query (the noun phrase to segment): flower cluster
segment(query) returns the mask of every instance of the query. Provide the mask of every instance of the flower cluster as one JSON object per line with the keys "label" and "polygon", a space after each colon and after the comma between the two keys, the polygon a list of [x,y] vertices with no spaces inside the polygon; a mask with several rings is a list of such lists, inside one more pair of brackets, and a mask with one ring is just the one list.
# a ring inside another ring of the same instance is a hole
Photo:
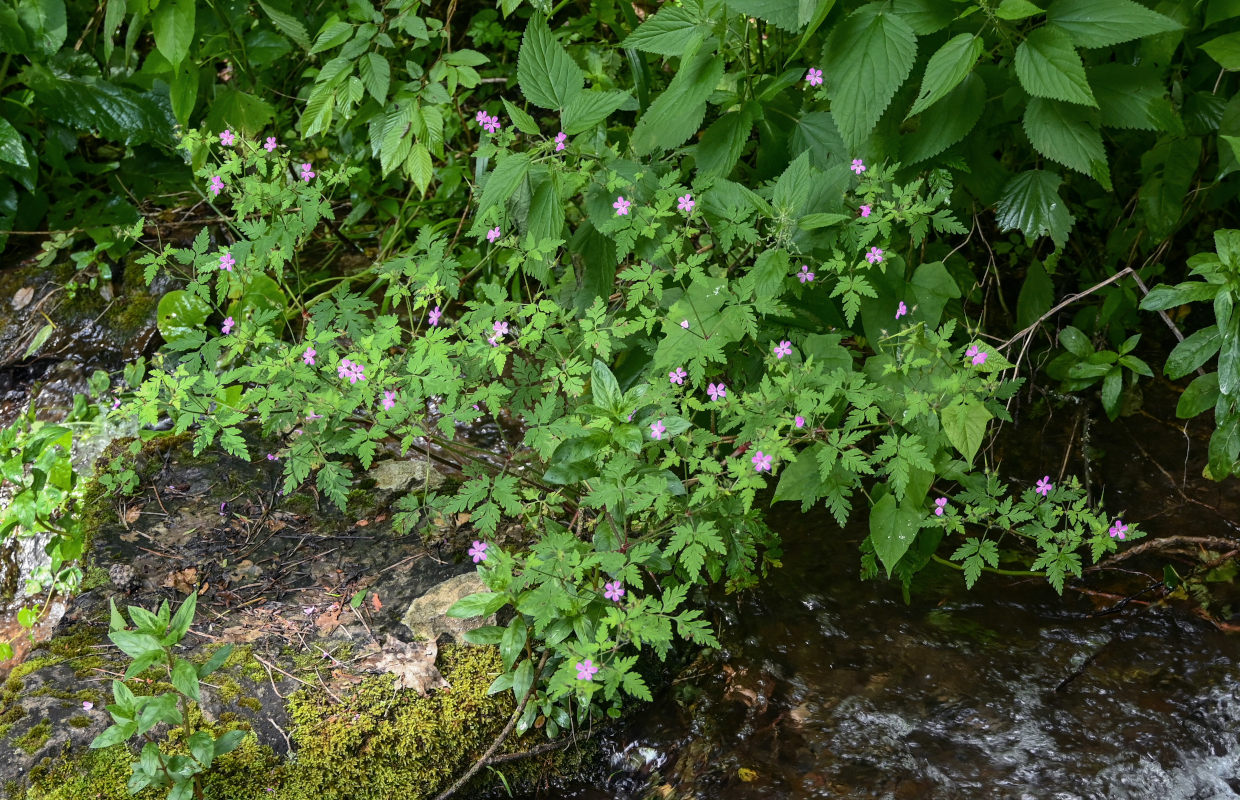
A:
{"label": "flower cluster", "polygon": [[341,362],[338,366],[338,374],[341,379],[348,379],[351,385],[360,380],[365,380],[364,367],[359,364],[343,358]]}
{"label": "flower cluster", "polygon": [[476,114],[475,118],[477,123],[488,133],[495,133],[499,130],[500,124],[497,116],[490,116],[483,110],[479,110]]}

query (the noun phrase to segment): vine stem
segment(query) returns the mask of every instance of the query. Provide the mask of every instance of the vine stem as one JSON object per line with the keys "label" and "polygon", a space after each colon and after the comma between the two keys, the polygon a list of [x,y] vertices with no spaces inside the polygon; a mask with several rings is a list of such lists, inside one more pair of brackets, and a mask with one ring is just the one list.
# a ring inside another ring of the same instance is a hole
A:
{"label": "vine stem", "polygon": [[545,650],[536,669],[530,687],[504,728],[488,748],[469,770],[447,789],[436,796],[435,800],[446,800],[454,794],[472,778],[489,760],[504,742],[511,733],[529,701],[534,694],[538,679],[550,653],[549,649]]}

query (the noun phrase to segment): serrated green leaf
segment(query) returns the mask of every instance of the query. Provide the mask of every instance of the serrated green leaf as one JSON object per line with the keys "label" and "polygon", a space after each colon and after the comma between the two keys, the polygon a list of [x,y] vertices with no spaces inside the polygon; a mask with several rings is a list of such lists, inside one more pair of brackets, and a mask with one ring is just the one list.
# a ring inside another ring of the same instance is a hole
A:
{"label": "serrated green leaf", "polygon": [[193,41],[195,30],[196,0],[162,0],[156,9],[152,21],[152,28],[156,46],[158,50],[175,69],[188,54]]}
{"label": "serrated green leaf", "polygon": [[1079,172],[1092,176],[1107,190],[1111,190],[1111,181],[1101,135],[1094,123],[1096,112],[1059,101],[1034,98],[1028,103],[1023,119],[1023,127],[1031,143],[1042,155]]}
{"label": "serrated green leaf", "polygon": [[1030,239],[1049,234],[1058,249],[1066,242],[1074,220],[1059,194],[1062,178],[1057,173],[1041,170],[1030,170],[1013,177],[1005,186],[997,207],[997,221],[1002,230],[1019,229]]}
{"label": "serrated green leaf", "polygon": [[520,132],[533,136],[541,135],[541,131],[533,117],[512,103],[506,98],[501,98],[509,118]]}
{"label": "serrated green leaf", "polygon": [[639,25],[620,45],[624,48],[631,48],[666,56],[678,56],[693,50],[709,32],[709,27],[687,7],[666,5]]}
{"label": "serrated green leaf", "polygon": [[335,19],[326,20],[315,38],[314,43],[309,52],[310,56],[344,44],[353,34],[355,26],[348,22]]}
{"label": "serrated green leaf", "polygon": [[1167,96],[1168,91],[1155,69],[1116,63],[1088,68],[1087,73],[1099,107],[1101,123],[1106,127],[1132,129],[1166,131],[1182,131],[1182,126]]}
{"label": "serrated green leaf", "polygon": [[727,112],[708,127],[701,137],[696,150],[696,160],[699,176],[726,176],[732,171],[742,154],[749,139],[753,124],[752,113],[747,105],[736,111]]}
{"label": "serrated green leaf", "polygon": [[16,4],[16,10],[23,26],[30,35],[30,42],[42,55],[49,56],[55,54],[65,42],[67,35],[66,9],[64,0],[25,0]]}
{"label": "serrated green leaf", "polygon": [[1240,32],[1234,32],[1213,39],[1201,45],[1200,49],[1204,51],[1221,66],[1226,70],[1233,71],[1240,70]]}
{"label": "serrated green leaf", "polygon": [[1047,8],[1047,21],[1066,31],[1076,45],[1089,48],[1106,47],[1146,36],[1178,30],[1182,27],[1178,22],[1131,0],[1056,0]]}
{"label": "serrated green leaf", "polygon": [[382,105],[386,102],[390,84],[390,65],[387,59],[375,52],[369,52],[359,60],[359,74],[362,82],[366,89],[376,101]]}
{"label": "serrated green leaf", "polygon": [[1033,31],[1017,48],[1015,58],[1015,68],[1022,87],[1035,98],[1046,98],[1091,106],[1097,105],[1089,85],[1081,58],[1073,46],[1072,41],[1066,33],[1056,28],[1044,26]]}
{"label": "serrated green leaf", "polygon": [[579,66],[574,62],[565,49],[553,36],[544,16],[536,13],[530,18],[519,50],[517,76],[522,92],[528,101],[542,108],[553,110],[563,110],[575,95],[582,91],[584,84],[584,76]]}
{"label": "serrated green leaf", "polygon": [[572,136],[588,130],[603,122],[614,112],[631,101],[631,96],[624,92],[614,91],[582,91],[573,96],[561,114],[563,130],[566,134]]}
{"label": "serrated green leaf", "polygon": [[998,18],[1011,21],[1021,20],[1044,12],[1042,9],[1028,0],[1002,0],[995,12]]}
{"label": "serrated green leaf", "polygon": [[923,111],[945,96],[970,74],[983,49],[982,38],[965,32],[952,38],[931,56],[926,67],[917,99],[906,117],[910,117]]}
{"label": "serrated green leaf", "polygon": [[529,171],[531,164],[530,156],[525,153],[509,153],[500,159],[495,168],[489,175],[483,188],[477,211],[479,220],[493,206],[500,205],[509,197],[514,195]]}
{"label": "serrated green leaf", "polygon": [[274,3],[263,0],[258,0],[260,6],[274,25],[278,29],[304,50],[310,50],[310,39],[305,27],[302,22],[286,10],[278,7]]}
{"label": "serrated green leaf", "polygon": [[965,138],[977,123],[986,107],[985,84],[977,75],[970,74],[966,76],[963,82],[938,102],[921,114],[918,131],[901,139],[903,161],[908,164],[918,163],[932,157]]}
{"label": "serrated green leaf", "polygon": [[790,32],[796,32],[800,25],[800,0],[727,0],[728,8],[734,12],[743,14],[748,17],[755,17],[771,23]]}
{"label": "serrated green leaf", "polygon": [[431,156],[425,144],[417,142],[412,147],[405,163],[405,172],[418,188],[420,193],[424,196],[434,174]]}
{"label": "serrated green leaf", "polygon": [[882,10],[882,4],[865,4],[839,23],[832,32],[824,51],[823,68],[827,80],[832,114],[845,143],[857,149],[868,136],[911,71],[917,52],[916,34],[900,17]]}
{"label": "serrated green leaf", "polygon": [[630,139],[633,150],[640,156],[650,155],[658,150],[668,150],[679,146],[697,132],[705,114],[707,100],[723,76],[724,60],[719,58],[709,49],[705,49],[694,58],[683,61],[677,73],[668,86],[640,117]]}

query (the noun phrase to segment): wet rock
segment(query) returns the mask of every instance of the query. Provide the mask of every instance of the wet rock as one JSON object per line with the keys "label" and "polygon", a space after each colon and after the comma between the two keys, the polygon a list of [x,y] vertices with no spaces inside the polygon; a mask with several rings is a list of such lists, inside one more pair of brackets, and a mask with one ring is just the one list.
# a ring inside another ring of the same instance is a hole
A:
{"label": "wet rock", "polygon": [[471,594],[488,590],[475,571],[456,576],[437,585],[412,602],[402,618],[402,623],[412,631],[415,636],[429,640],[437,639],[441,635],[447,635],[455,642],[463,641],[463,634],[478,627],[495,624],[495,615],[486,618],[459,619],[446,616],[447,610],[460,599]]}
{"label": "wet rock", "polygon": [[382,461],[374,465],[367,475],[376,482],[376,489],[401,494],[428,485],[433,491],[444,483],[444,477],[430,465],[428,460],[413,458]]}

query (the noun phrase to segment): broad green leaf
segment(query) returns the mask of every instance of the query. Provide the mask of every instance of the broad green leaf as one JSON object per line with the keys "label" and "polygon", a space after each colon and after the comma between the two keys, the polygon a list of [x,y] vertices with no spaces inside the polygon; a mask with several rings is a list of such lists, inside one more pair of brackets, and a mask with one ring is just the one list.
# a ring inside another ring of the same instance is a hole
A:
{"label": "broad green leaf", "polygon": [[743,14],[748,17],[755,17],[771,23],[790,32],[796,32],[800,25],[799,19],[800,7],[799,0],[727,0],[727,5],[731,11]]}
{"label": "broad green leaf", "polygon": [[156,47],[174,69],[179,66],[188,54],[193,41],[195,30],[196,0],[162,0],[156,9],[152,21],[152,28]]}
{"label": "broad green leaf", "polygon": [[1240,16],[1240,0],[1209,0],[1203,23],[1203,28],[1207,28],[1217,23]]}
{"label": "broad green leaf", "polygon": [[1031,95],[1037,98],[1046,98],[1091,106],[1097,105],[1089,85],[1081,58],[1074,48],[1071,40],[1065,32],[1048,26],[1044,26],[1035,30],[1018,46],[1015,56],[1015,68],[1022,87]]}
{"label": "broad green leaf", "polygon": [[773,502],[787,500],[800,501],[802,513],[808,511],[819,498],[823,496],[824,490],[818,471],[818,454],[828,446],[820,442],[801,451],[793,462],[782,469]]}
{"label": "broad green leaf", "polygon": [[909,284],[917,305],[917,319],[932,327],[937,326],[943,310],[950,300],[961,297],[961,291],[956,281],[941,261],[936,261],[922,264],[917,267]]}
{"label": "broad green leaf", "polygon": [[1113,421],[1118,417],[1120,409],[1120,396],[1122,388],[1122,369],[1117,365],[1109,369],[1104,378],[1101,391],[1101,399],[1103,407],[1109,419]]}
{"label": "broad green leaf", "polygon": [[173,114],[179,124],[183,127],[187,125],[195,107],[197,99],[199,84],[199,70],[192,60],[183,60],[173,74],[169,88],[170,100]]}
{"label": "broad green leaf", "polygon": [[748,105],[744,105],[740,110],[727,112],[708,127],[701,137],[696,150],[696,162],[699,176],[726,176],[730,173],[740,158],[749,139],[753,124],[752,114]]}
{"label": "broad green leaf", "polygon": [[1176,417],[1183,419],[1194,417],[1210,409],[1214,408],[1221,394],[1218,383],[1218,372],[1212,372],[1197,377],[1189,385],[1181,395],[1176,408]]}
{"label": "broad green leaf", "polygon": [[165,294],[160,300],[157,306],[157,327],[166,341],[171,342],[183,337],[202,326],[211,312],[211,308],[204,300],[184,290],[175,290]]}
{"label": "broad green leaf", "polygon": [[803,152],[809,152],[812,165],[819,169],[826,169],[833,163],[847,163],[850,153],[836,125],[832,114],[828,112],[810,112],[798,119],[793,129],[790,141],[790,155],[795,156]]}
{"label": "broad green leaf", "polygon": [[970,464],[984,440],[987,424],[993,416],[982,403],[971,397],[961,400],[957,399],[939,411],[943,430],[950,442]]}
{"label": "broad green leaf", "polygon": [[699,17],[688,8],[683,6],[664,5],[653,15],[640,24],[620,45],[624,48],[631,48],[666,56],[679,56],[694,49],[709,32],[709,28]]}
{"label": "broad green leaf", "polygon": [[876,555],[887,570],[888,577],[915,540],[921,521],[921,513],[917,510],[897,504],[894,495],[887,493],[871,508],[869,520],[870,540],[874,547]]}
{"label": "broad green leaf", "polygon": [[932,157],[965,138],[980,118],[986,106],[985,84],[977,75],[970,74],[966,76],[963,82],[952,90],[947,95],[921,114],[917,131],[902,138],[902,160],[907,164],[918,163]]}
{"label": "broad green leaf", "polygon": [[562,45],[556,41],[543,15],[536,13],[529,19],[518,55],[517,77],[522,92],[528,101],[542,108],[550,110],[560,110],[566,108],[571,99],[583,89],[585,76]]}
{"label": "broad green leaf", "polygon": [[918,36],[926,36],[940,31],[961,15],[957,5],[949,0],[892,0],[891,5],[892,13],[901,18]]}
{"label": "broad green leaf", "polygon": [[1168,91],[1157,71],[1151,68],[1114,63],[1088,68],[1087,73],[1099,107],[1101,123],[1106,127],[1132,129],[1182,132],[1182,126],[1167,96]]}
{"label": "broad green leaf", "polygon": [[189,662],[178,657],[175,662],[171,678],[172,684],[176,689],[196,702],[200,701],[200,691],[196,668]]}
{"label": "broad green leaf", "polygon": [[22,358],[27,359],[34,355],[43,346],[54,331],[55,327],[52,323],[47,323],[41,327],[29,344]]}
{"label": "broad green leaf", "polygon": [[164,651],[158,640],[150,634],[122,630],[110,632],[107,637],[127,655],[136,660],[141,658],[160,657]]}
{"label": "broad green leaf", "polygon": [[301,20],[288,11],[279,7],[269,0],[258,0],[259,5],[267,15],[274,25],[278,29],[304,50],[309,50],[311,45],[310,39],[306,29]]}
{"label": "broad green leaf", "polygon": [[1066,243],[1069,231],[1074,221],[1058,192],[1063,179],[1057,173],[1041,170],[1029,170],[1014,177],[1006,184],[997,206],[997,221],[1002,230],[1019,229],[1030,239],[1049,234],[1058,249]]}
{"label": "broad green leaf", "polygon": [[594,404],[602,408],[613,410],[618,408],[622,395],[619,385],[614,375],[605,363],[596,358],[593,363],[591,386]]}
{"label": "broad green leaf", "polygon": [[1023,329],[1039,320],[1054,305],[1054,286],[1039,260],[1034,260],[1030,265],[1018,297],[1017,306],[1017,327]]}
{"label": "broad green leaf", "polygon": [[56,53],[65,42],[67,35],[66,9],[64,0],[21,0],[17,5],[17,14],[34,48],[44,56],[50,56]]}
{"label": "broad green leaf", "polygon": [[1174,20],[1131,0],[1056,0],[1047,8],[1047,20],[1067,33],[1076,45],[1089,48],[1106,47],[1150,35],[1178,30],[1183,27]]}
{"label": "broad green leaf", "polygon": [[1155,285],[1142,300],[1139,307],[1144,310],[1158,311],[1176,307],[1182,305],[1214,299],[1222,288],[1221,284],[1214,284],[1203,281],[1188,281],[1172,286],[1163,284]]}
{"label": "broad green leaf", "polygon": [[1219,351],[1222,344],[1222,338],[1217,325],[1212,325],[1195,332],[1177,344],[1168,357],[1164,367],[1165,374],[1172,380],[1178,380],[1203,365]]}
{"label": "broad green leaf", "polygon": [[529,658],[525,658],[513,673],[513,683],[512,690],[517,703],[519,703],[523,701],[533,685],[534,673],[533,663]]}
{"label": "broad green leaf", "polygon": [[589,130],[605,120],[614,112],[631,101],[631,96],[624,92],[614,91],[583,91],[574,95],[562,112],[561,116],[563,131],[570,136]]}
{"label": "broad green leaf", "polygon": [[228,753],[236,749],[242,742],[248,734],[246,730],[233,730],[223,734],[216,739],[213,746],[214,754],[216,756]]}
{"label": "broad green leaf", "polygon": [[90,75],[81,75],[53,71],[37,62],[26,68],[22,74],[34,94],[32,104],[48,118],[77,131],[90,131],[101,137],[129,145],[151,142],[171,142],[174,120],[154,94],[140,94],[132,90],[119,87]]}
{"label": "broad green leaf", "polygon": [[855,215],[851,215],[838,213],[812,213],[798,218],[797,226],[803,230],[813,230],[831,226],[852,218]]}
{"label": "broad green leaf", "polygon": [[1067,326],[1059,332],[1059,343],[1070,353],[1080,359],[1084,359],[1094,354],[1094,348],[1088,337],[1084,333],[1074,326]]}
{"label": "broad green leaf", "polygon": [[531,163],[529,154],[513,152],[500,159],[495,168],[487,177],[477,209],[477,218],[481,221],[484,215],[492,206],[501,205],[506,199],[515,194],[530,169]]}
{"label": "broad green leaf", "polygon": [[1219,389],[1222,394],[1233,398],[1240,389],[1240,314],[1234,314],[1223,332],[1218,360]]}
{"label": "broad green leaf", "polygon": [[315,38],[314,43],[308,54],[313,55],[344,44],[353,34],[355,25],[332,17],[325,21]]}
{"label": "broad green leaf", "polygon": [[[211,130],[221,130],[226,126],[250,135],[256,135],[261,131],[275,118],[275,108],[269,102],[253,94],[227,87],[218,87],[206,117],[207,127]],[[332,108],[329,103],[328,112]]]}
{"label": "broad green leaf", "polygon": [[226,644],[215,651],[207,662],[198,667],[197,673],[199,678],[204,678],[211,674],[222,666],[232,653],[234,647],[230,644]]}
{"label": "broad green leaf", "polygon": [[387,59],[375,52],[369,52],[359,60],[359,76],[366,89],[376,101],[382,105],[386,102],[390,84],[390,65]]}
{"label": "broad green leaf", "polygon": [[1001,19],[1012,21],[1020,20],[1043,13],[1042,9],[1028,0],[1002,0],[995,12],[996,16]]}
{"label": "broad green leaf", "polygon": [[431,156],[425,144],[421,142],[415,142],[412,147],[405,163],[405,172],[418,188],[420,193],[424,196],[433,177],[434,171]]}
{"label": "broad green leaf", "polygon": [[459,600],[445,612],[447,616],[458,618],[466,618],[480,616],[487,616],[494,613],[506,603],[506,596],[500,593],[490,592],[482,592],[469,595]]}
{"label": "broad green leaf", "polygon": [[823,65],[834,120],[849,147],[858,148],[864,142],[911,71],[917,52],[916,34],[900,17],[882,9],[882,4],[866,4],[837,24],[828,41],[824,52]]}
{"label": "broad green leaf", "polygon": [[522,652],[525,646],[527,638],[527,627],[523,616],[517,614],[504,632],[499,643],[501,657],[505,669],[512,669],[517,658]]}
{"label": "broad green leaf", "polygon": [[1111,179],[1101,136],[1094,122],[1098,113],[1071,104],[1034,97],[1028,104],[1023,119],[1023,127],[1034,148],[1048,158],[1077,171],[1093,177],[1107,190],[1111,190]]}
{"label": "broad green leaf", "polygon": [[1212,39],[1199,47],[1226,70],[1233,71],[1240,70],[1240,32],[1235,32]]}
{"label": "broad green leaf", "polygon": [[945,96],[970,74],[983,49],[982,38],[965,32],[952,38],[930,57],[925,70],[917,99],[906,118],[918,114]]}
{"label": "broad green leaf", "polygon": [[1216,428],[1210,439],[1208,449],[1208,465],[1209,475],[1213,480],[1220,481],[1232,475],[1237,456],[1240,452],[1240,415],[1232,415]]}
{"label": "broad green leaf", "polygon": [[498,645],[501,641],[507,629],[503,627],[493,626],[483,626],[467,631],[463,635],[464,640],[470,644],[483,645]]}
{"label": "broad green leaf", "polygon": [[669,150],[679,146],[697,132],[705,115],[707,99],[719,84],[724,72],[724,60],[717,57],[711,49],[705,48],[693,58],[683,60],[679,70],[666,89],[650,104],[637,123],[629,140],[633,150],[640,156],[649,155],[659,150]]}
{"label": "broad green leaf", "polygon": [[[0,6],[0,52],[15,53],[28,51],[30,47],[29,39],[19,19],[16,9],[6,6]],[[123,14],[123,0],[110,0],[112,5],[120,5]],[[110,50],[107,50],[107,59],[110,60]],[[110,43],[106,38],[105,47]]]}
{"label": "broad green leaf", "polygon": [[533,117],[512,103],[506,98],[501,98],[509,118],[520,132],[533,136],[541,135],[541,131]]}

